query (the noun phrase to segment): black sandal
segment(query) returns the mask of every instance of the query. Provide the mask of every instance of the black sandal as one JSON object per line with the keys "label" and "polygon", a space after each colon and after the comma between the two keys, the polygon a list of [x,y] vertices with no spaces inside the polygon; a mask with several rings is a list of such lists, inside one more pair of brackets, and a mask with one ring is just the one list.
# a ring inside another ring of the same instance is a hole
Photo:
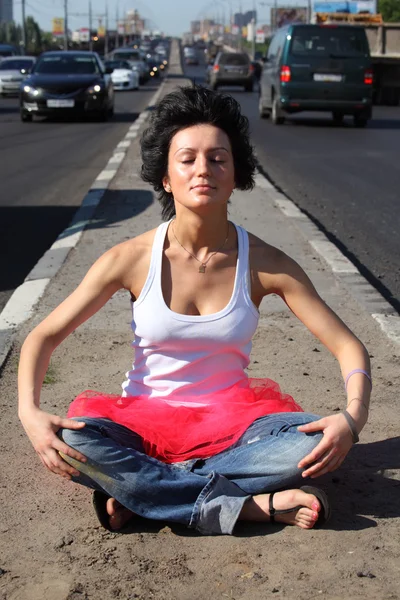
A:
{"label": "black sandal", "polygon": [[107,512],[107,502],[110,498],[110,496],[101,491],[95,490],[92,499],[95,512],[100,523],[106,530],[111,532],[116,533],[120,532],[126,529],[130,526],[134,516],[125,523],[122,528],[118,529],[112,529],[110,526],[110,516]]}
{"label": "black sandal", "polygon": [[[306,493],[315,495],[321,504],[321,509],[318,514],[319,514],[318,518],[313,527],[314,528],[320,528],[331,518],[331,510],[328,498],[325,492],[318,488],[311,486],[303,486],[299,489]],[[304,506],[300,505],[289,509],[275,509],[273,506],[273,497],[276,492],[271,492],[269,499],[269,504],[270,522],[275,523],[275,515],[284,514],[296,511]]]}

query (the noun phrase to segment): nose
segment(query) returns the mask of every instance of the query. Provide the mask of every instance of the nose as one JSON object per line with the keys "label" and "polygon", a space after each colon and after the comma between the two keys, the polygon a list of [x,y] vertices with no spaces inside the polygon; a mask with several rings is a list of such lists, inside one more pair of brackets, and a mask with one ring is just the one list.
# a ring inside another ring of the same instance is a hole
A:
{"label": "nose", "polygon": [[205,176],[209,174],[209,165],[208,161],[207,156],[201,154],[197,156],[196,161],[196,175],[200,177],[201,176]]}

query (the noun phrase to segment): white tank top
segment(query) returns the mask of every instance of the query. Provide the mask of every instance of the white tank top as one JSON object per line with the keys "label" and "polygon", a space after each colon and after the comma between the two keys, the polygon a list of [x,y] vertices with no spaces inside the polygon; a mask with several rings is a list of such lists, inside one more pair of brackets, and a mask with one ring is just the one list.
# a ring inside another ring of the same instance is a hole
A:
{"label": "white tank top", "polygon": [[166,305],[162,292],[161,277],[164,244],[169,221],[158,226],[154,239],[148,276],[138,299],[132,303],[133,318],[132,327],[135,337],[132,345],[135,350],[134,364],[122,386],[124,396],[146,395],[150,397],[166,397],[173,393],[174,397],[187,395],[200,396],[228,388],[236,384],[246,384],[247,376],[245,370],[248,366],[253,336],[258,325],[259,313],[252,301],[249,292],[249,243],[247,231],[235,224],[238,238],[238,256],[233,293],[227,306],[216,313],[202,316],[180,314],[173,311]]}

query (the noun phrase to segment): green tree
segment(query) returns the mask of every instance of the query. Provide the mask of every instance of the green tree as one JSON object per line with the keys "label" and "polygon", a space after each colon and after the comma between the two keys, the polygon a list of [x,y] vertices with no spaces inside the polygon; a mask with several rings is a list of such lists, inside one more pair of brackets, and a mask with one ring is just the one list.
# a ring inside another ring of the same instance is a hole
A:
{"label": "green tree", "polygon": [[42,32],[38,24],[32,16],[28,16],[25,21],[26,25],[26,52],[29,54],[39,54],[42,50]]}
{"label": "green tree", "polygon": [[400,0],[378,0],[378,12],[382,14],[383,20],[385,22],[400,22]]}

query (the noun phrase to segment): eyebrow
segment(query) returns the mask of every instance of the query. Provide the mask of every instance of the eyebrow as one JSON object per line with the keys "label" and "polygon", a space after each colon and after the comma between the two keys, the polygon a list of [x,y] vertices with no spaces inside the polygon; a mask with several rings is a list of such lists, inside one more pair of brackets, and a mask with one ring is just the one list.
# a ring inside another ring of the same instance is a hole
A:
{"label": "eyebrow", "polygon": [[[207,149],[207,152],[210,152],[218,150],[224,150],[227,152],[229,152],[230,151],[226,148],[222,146],[220,147],[215,147]],[[190,147],[181,147],[183,148],[179,148],[174,154],[175,156],[179,151],[186,150],[195,150],[194,148]]]}

